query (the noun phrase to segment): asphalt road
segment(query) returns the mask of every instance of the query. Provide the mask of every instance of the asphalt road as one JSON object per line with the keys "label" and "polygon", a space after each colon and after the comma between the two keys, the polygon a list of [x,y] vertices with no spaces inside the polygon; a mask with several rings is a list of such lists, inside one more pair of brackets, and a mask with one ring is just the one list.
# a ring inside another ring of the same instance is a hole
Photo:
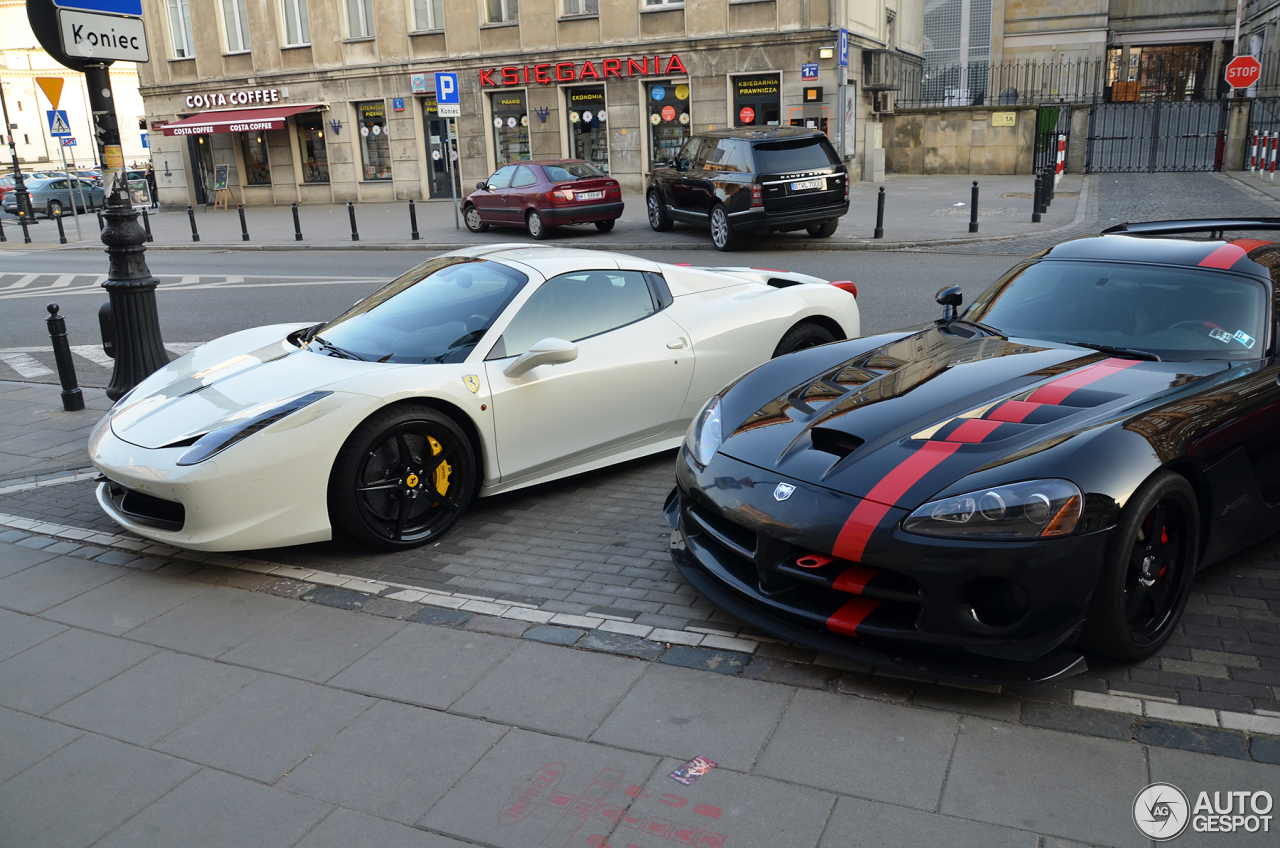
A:
{"label": "asphalt road", "polygon": [[[329,251],[247,252],[153,251],[146,256],[152,272],[162,280],[156,294],[165,343],[203,342],[237,330],[276,322],[315,321],[329,318],[405,270],[435,254],[400,251],[374,252]],[[858,285],[863,332],[869,334],[929,320],[941,312],[931,297],[941,286],[962,284],[969,301],[1013,263],[1013,257],[932,253],[800,251],[744,256],[741,260],[833,279],[850,279]],[[45,303],[57,301],[67,322],[72,345],[97,344],[100,340],[96,312],[106,296],[95,276],[106,275],[107,259],[101,252],[77,251],[29,252],[0,258],[0,349],[48,345]],[[704,252],[680,257],[667,250],[636,254],[659,261],[691,261],[695,264],[733,263],[734,257]]]}

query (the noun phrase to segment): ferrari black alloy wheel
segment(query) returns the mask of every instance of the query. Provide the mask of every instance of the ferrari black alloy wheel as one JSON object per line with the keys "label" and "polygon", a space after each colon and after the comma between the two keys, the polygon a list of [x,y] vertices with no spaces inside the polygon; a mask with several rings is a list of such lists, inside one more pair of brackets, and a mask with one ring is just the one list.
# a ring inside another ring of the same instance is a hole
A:
{"label": "ferrari black alloy wheel", "polygon": [[829,343],[835,340],[833,334],[819,325],[808,323],[802,323],[792,328],[785,334],[776,347],[772,358],[776,358],[793,352]]}
{"label": "ferrari black alloy wheel", "polygon": [[331,477],[329,498],[331,521],[361,541],[387,549],[408,549],[441,536],[465,511],[473,494],[476,472],[475,455],[470,441],[451,418],[428,407],[408,403],[379,411],[356,428],[339,453]]}
{"label": "ferrari black alloy wheel", "polygon": [[1168,471],[1155,475],[1140,488],[1125,509],[1111,539],[1084,633],[1085,647],[1127,663],[1144,659],[1155,653],[1171,636],[1186,602],[1195,573],[1198,556],[1198,511],[1195,493],[1183,477]]}

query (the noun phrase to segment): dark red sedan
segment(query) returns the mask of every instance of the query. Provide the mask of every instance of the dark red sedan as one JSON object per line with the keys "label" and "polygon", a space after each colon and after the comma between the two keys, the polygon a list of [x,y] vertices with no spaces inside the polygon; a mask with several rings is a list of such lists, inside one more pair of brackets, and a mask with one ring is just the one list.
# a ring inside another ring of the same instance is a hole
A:
{"label": "dark red sedan", "polygon": [[548,239],[551,228],[565,224],[593,223],[602,233],[611,231],[624,210],[619,183],[582,159],[516,162],[499,168],[487,181],[477,183],[477,189],[463,200],[463,213],[466,226],[473,232],[484,232],[491,226],[524,226],[535,239]]}

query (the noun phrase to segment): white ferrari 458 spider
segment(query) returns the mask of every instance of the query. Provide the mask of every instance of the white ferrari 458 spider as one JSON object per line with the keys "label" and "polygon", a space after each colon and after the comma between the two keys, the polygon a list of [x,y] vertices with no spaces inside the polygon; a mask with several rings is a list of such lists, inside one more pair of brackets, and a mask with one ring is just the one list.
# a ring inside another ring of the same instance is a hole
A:
{"label": "white ferrari 458 spider", "polygon": [[215,551],[262,548],[328,540],[337,527],[372,545],[393,549],[417,546],[446,532],[474,497],[512,490],[676,447],[706,401],[741,374],[778,355],[860,334],[854,285],[768,269],[682,267],[601,251],[496,244],[457,251],[427,261],[359,302],[333,321],[267,326],[236,333],[205,344],[151,375],[113,407],[90,436],[89,455],[105,479],[96,490],[100,505],[117,523],[142,536],[179,547]]}

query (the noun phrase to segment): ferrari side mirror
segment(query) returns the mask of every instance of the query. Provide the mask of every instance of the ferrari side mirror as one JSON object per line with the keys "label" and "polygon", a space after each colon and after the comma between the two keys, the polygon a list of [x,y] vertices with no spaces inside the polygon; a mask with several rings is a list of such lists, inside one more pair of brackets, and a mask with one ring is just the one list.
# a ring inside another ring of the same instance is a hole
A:
{"label": "ferrari side mirror", "polygon": [[545,338],[532,345],[503,371],[504,375],[512,379],[520,377],[529,371],[541,365],[566,363],[577,359],[578,353],[577,346],[566,340],[555,338]]}
{"label": "ferrari side mirror", "polygon": [[940,289],[935,296],[936,302],[944,308],[943,321],[954,321],[958,315],[958,308],[963,300],[962,290],[960,286],[954,285]]}

